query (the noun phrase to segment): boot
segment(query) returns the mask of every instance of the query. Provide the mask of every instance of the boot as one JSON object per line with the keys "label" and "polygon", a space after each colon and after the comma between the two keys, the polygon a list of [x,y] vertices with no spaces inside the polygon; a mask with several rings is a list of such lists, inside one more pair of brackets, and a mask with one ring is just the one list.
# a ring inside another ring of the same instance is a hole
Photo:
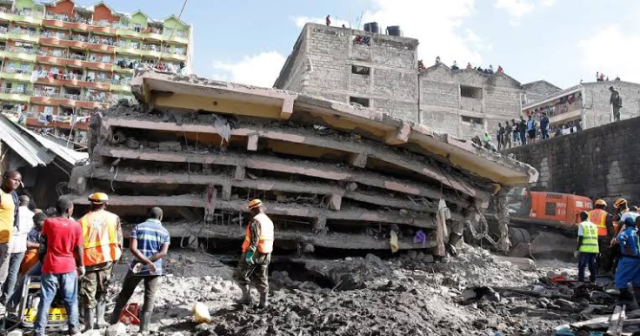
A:
{"label": "boot", "polygon": [[245,286],[240,286],[240,288],[242,292],[242,296],[240,300],[239,299],[238,304],[242,305],[251,306],[252,304],[252,297],[251,299],[250,289],[249,285],[243,285]]}
{"label": "boot", "polygon": [[149,332],[149,328],[151,321],[152,313],[150,312],[142,312],[140,315],[140,325],[139,332],[143,334],[148,334]]}
{"label": "boot", "polygon": [[260,295],[259,308],[264,309],[268,307],[269,306],[268,299],[268,293],[261,293]]}
{"label": "boot", "polygon": [[96,309],[96,316],[97,320],[95,326],[96,329],[99,329],[104,328],[108,326],[107,322],[105,321],[106,303],[104,300],[102,300],[98,302]]}
{"label": "boot", "polygon": [[90,308],[85,308],[84,313],[84,328],[83,332],[88,332],[86,331],[92,330],[95,322],[95,310]]}
{"label": "boot", "polygon": [[637,303],[640,305],[640,286],[633,286],[633,295]]}

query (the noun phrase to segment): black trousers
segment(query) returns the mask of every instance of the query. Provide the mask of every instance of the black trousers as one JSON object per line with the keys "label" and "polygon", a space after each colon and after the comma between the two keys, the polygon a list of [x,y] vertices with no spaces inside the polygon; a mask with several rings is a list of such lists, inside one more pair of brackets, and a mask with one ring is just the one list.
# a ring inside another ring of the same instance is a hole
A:
{"label": "black trousers", "polygon": [[123,282],[122,289],[117,298],[113,314],[115,316],[119,316],[133,294],[138,284],[142,281],[144,281],[144,302],[142,312],[152,312],[154,307],[155,294],[160,282],[160,276],[157,275],[153,276],[137,276],[130,272],[126,276]]}

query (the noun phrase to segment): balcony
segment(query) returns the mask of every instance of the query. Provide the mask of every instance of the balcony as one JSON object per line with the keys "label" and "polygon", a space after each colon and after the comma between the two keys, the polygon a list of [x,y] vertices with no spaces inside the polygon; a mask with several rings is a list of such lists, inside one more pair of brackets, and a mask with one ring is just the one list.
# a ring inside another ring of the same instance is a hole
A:
{"label": "balcony", "polygon": [[23,102],[28,103],[30,100],[30,96],[33,92],[26,90],[22,90],[7,88],[2,88],[0,91],[0,100],[7,101],[12,101]]}
{"label": "balcony", "polygon": [[36,56],[37,50],[32,48],[14,47],[0,47],[0,57],[18,60],[32,62],[36,62]]}
{"label": "balcony", "polygon": [[3,20],[17,22],[21,22],[39,25],[41,24],[44,16],[44,14],[40,12],[35,12],[12,10],[14,11],[6,11],[0,12],[0,20]]}
{"label": "balcony", "polygon": [[0,70],[0,78],[9,80],[24,81],[30,81],[31,79],[32,70],[26,70],[7,67],[6,67]]}
{"label": "balcony", "polygon": [[107,71],[111,71],[114,66],[110,63],[106,63],[88,60],[92,58],[89,56],[82,55],[65,52],[58,52],[38,50],[37,61],[40,62],[64,66],[72,66],[89,68]]}
{"label": "balcony", "polygon": [[8,29],[0,29],[0,34],[4,35],[7,39],[26,41],[36,43],[40,40],[39,39],[40,33],[35,30],[24,29],[18,28]]}
{"label": "balcony", "polygon": [[79,95],[59,93],[51,93],[38,90],[33,92],[33,96],[31,98],[31,103],[47,105],[59,105],[71,107],[88,108],[86,109],[103,108],[110,102],[110,98],[106,93],[100,94],[83,94]]}
{"label": "balcony", "polygon": [[72,18],[62,14],[54,14],[48,13],[42,22],[44,26],[54,27],[67,29],[80,30],[105,34],[111,34],[115,35],[116,31],[113,23],[105,22],[99,22],[84,18]]}
{"label": "balcony", "polygon": [[188,35],[182,35],[178,34],[178,30],[171,36],[172,29],[166,29],[164,33],[165,37],[164,41],[178,42],[176,43],[184,44],[188,44],[189,42]]}
{"label": "balcony", "polygon": [[61,34],[56,34],[46,31],[42,35],[38,41],[42,44],[84,49],[101,52],[113,53],[115,49],[113,46],[115,42],[113,39],[107,38],[99,38],[94,36],[90,37],[78,34],[69,35]]}
{"label": "balcony", "polygon": [[126,92],[131,92],[130,79],[131,78],[127,78],[118,80],[112,78],[111,83],[111,91]]}

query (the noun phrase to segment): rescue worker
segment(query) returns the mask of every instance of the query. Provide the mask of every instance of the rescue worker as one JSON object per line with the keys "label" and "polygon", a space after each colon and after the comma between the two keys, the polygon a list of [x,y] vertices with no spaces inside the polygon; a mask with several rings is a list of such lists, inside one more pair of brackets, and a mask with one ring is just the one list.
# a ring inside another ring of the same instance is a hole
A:
{"label": "rescue worker", "polygon": [[620,251],[620,258],[616,272],[615,279],[616,288],[620,290],[620,303],[629,305],[633,304],[634,298],[629,290],[628,285],[630,282],[633,287],[636,297],[640,296],[640,247],[636,227],[639,223],[638,218],[634,219],[626,217],[624,227],[617,237]]}
{"label": "rescue worker", "polygon": [[604,274],[611,270],[611,240],[615,235],[612,225],[612,217],[606,210],[607,204],[603,199],[598,199],[595,203],[594,209],[589,212],[589,221],[596,225],[597,229],[599,246],[600,252],[597,258],[597,264]]}
{"label": "rescue worker", "polygon": [[589,221],[589,214],[583,210],[580,214],[581,223],[579,224],[578,235],[578,244],[576,254],[579,258],[578,273],[578,281],[584,282],[585,278],[585,268],[588,266],[590,273],[590,281],[595,283],[597,275],[597,267],[596,260],[599,252],[598,239],[598,227]]}
{"label": "rescue worker", "polygon": [[105,298],[110,280],[113,266],[121,257],[123,239],[120,221],[118,216],[106,210],[108,196],[104,193],[98,192],[90,195],[91,211],[80,219],[84,240],[84,264],[86,268],[86,275],[81,279],[80,290],[80,304],[84,311],[84,317],[85,331],[93,329],[95,321],[97,329],[108,325],[105,320],[106,298]]}
{"label": "rescue worker", "polygon": [[274,226],[272,221],[264,212],[264,207],[260,199],[255,199],[249,202],[248,208],[252,216],[253,216],[246,230],[246,236],[242,248],[242,253],[235,276],[238,283],[242,291],[242,297],[238,304],[247,305],[251,305],[252,301],[250,291],[250,283],[252,279],[260,295],[259,308],[266,308],[268,305],[268,266],[270,262],[273,249],[274,235]]}
{"label": "rescue worker", "polygon": [[618,247],[617,236],[621,231],[627,217],[634,215],[629,213],[628,203],[627,200],[623,198],[618,198],[614,203],[613,225],[613,229],[614,233],[610,245],[611,249],[611,253],[608,259],[606,260],[608,265],[610,265],[610,273],[614,274],[617,269],[617,265],[619,260],[620,254],[620,250]]}

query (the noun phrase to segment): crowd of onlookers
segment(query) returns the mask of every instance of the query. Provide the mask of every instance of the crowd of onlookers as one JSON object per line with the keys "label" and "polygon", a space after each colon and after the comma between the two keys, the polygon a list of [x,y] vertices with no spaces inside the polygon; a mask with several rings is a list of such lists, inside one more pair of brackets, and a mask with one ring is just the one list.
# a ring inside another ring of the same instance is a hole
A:
{"label": "crowd of onlookers", "polygon": [[[504,69],[499,65],[496,71],[494,71],[493,65],[489,65],[489,67],[484,69],[480,66],[474,68],[471,63],[468,61],[466,68],[467,69],[475,70],[484,74],[491,75],[495,73],[503,73]],[[419,71],[427,70],[422,60],[418,60],[418,65]],[[450,70],[457,71],[461,68],[457,65],[457,61],[454,60]],[[441,60],[438,55],[436,58],[435,64],[442,64]]]}
{"label": "crowd of onlookers", "polygon": [[550,120],[544,111],[541,117],[537,120],[530,114],[526,120],[522,115],[519,121],[514,120],[498,123],[498,129],[496,133],[495,144],[493,137],[486,131],[482,137],[478,136],[472,137],[472,142],[487,149],[496,151],[536,142],[550,138],[574,133],[582,129],[580,121],[573,121],[557,126],[550,126]]}

